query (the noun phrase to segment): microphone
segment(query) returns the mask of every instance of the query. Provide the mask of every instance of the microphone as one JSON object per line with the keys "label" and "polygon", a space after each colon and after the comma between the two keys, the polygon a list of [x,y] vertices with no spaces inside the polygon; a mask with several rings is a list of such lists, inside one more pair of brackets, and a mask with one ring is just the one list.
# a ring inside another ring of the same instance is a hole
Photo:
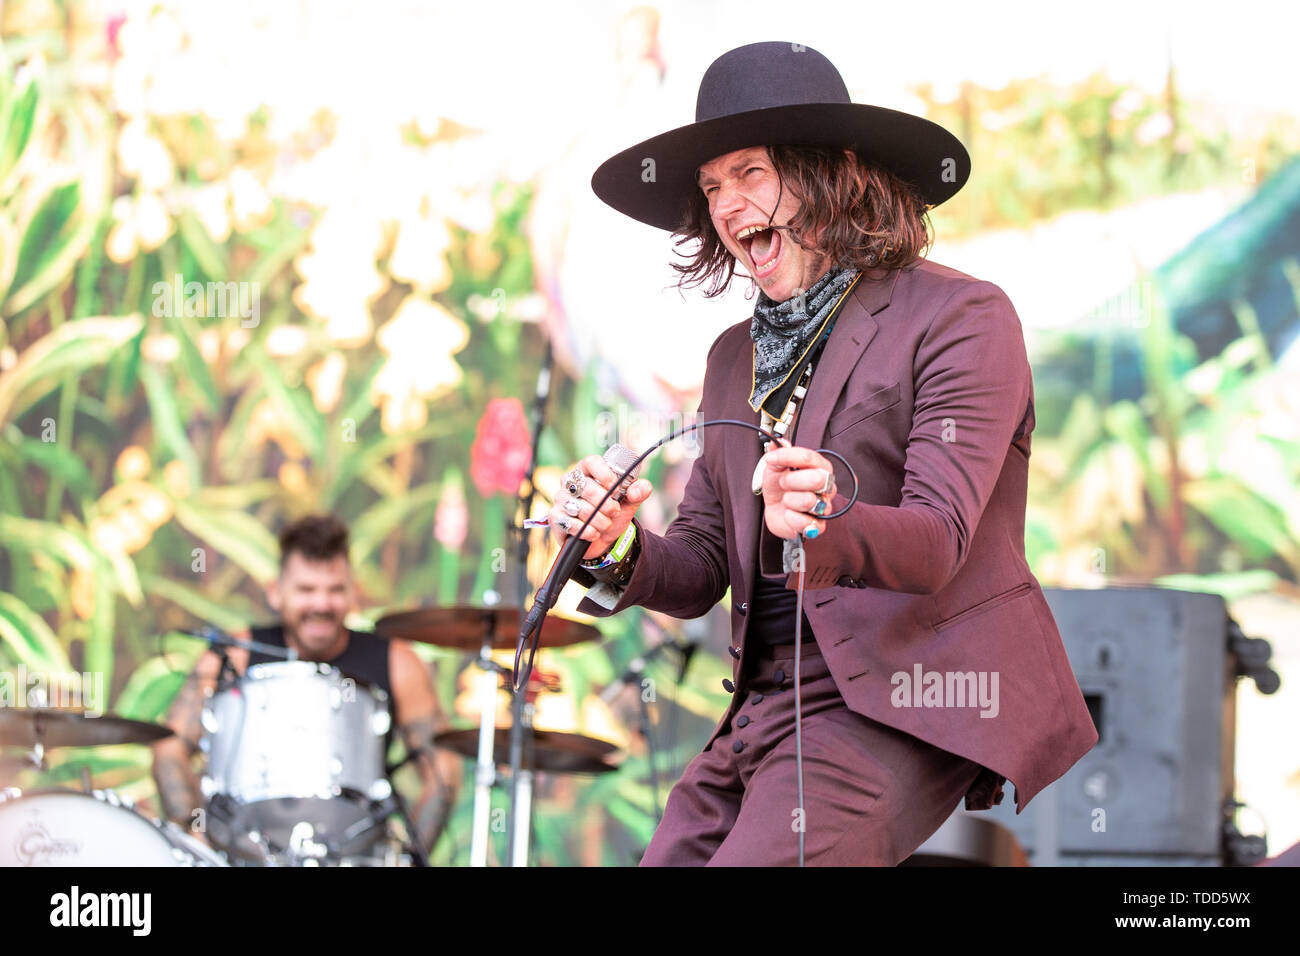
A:
{"label": "microphone", "polygon": [[[520,637],[521,641],[531,634],[558,598],[559,593],[575,571],[585,552],[590,546],[590,542],[575,536],[570,536],[563,546],[542,586],[537,593],[532,606],[521,628]],[[604,460],[616,474],[622,474],[637,460],[637,454],[621,444],[615,444],[606,451]],[[620,503],[636,477],[634,470],[628,474],[615,490],[611,498]]]}
{"label": "microphone", "polygon": [[258,652],[278,658],[292,661],[299,657],[296,649],[236,637],[213,625],[206,624],[198,631],[182,630],[178,629],[178,633],[206,642],[210,647],[217,648],[235,647]]}

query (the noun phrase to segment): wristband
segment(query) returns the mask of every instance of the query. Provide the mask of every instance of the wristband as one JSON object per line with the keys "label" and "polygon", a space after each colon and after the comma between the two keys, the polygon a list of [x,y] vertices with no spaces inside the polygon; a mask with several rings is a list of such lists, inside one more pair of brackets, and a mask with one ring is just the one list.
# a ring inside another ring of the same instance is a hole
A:
{"label": "wristband", "polygon": [[580,562],[580,566],[590,571],[602,570],[618,564],[627,556],[636,534],[636,527],[634,523],[629,523],[627,529],[605,554],[595,559]]}

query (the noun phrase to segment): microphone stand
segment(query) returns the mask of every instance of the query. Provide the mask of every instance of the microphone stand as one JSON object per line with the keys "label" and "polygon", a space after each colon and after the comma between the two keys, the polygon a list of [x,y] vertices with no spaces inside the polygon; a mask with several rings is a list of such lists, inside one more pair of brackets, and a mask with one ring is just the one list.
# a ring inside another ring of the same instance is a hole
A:
{"label": "microphone stand", "polygon": [[[642,619],[651,625],[660,635],[660,643],[630,664],[628,670],[612,687],[620,683],[629,683],[637,676],[647,663],[662,653],[667,646],[682,657],[676,681],[679,688],[684,682],[691,658],[703,641],[700,636],[683,640],[666,629],[651,617],[646,616]],[[647,703],[640,693],[639,731],[647,743],[654,806],[657,819],[662,820],[662,811],[659,805],[656,760],[657,746],[650,728]],[[675,696],[672,711],[672,720],[669,728],[667,750],[670,755],[675,747],[675,723],[677,708]],[[612,696],[608,688],[600,695],[608,703]],[[688,629],[697,622],[689,622],[685,625]]]}
{"label": "microphone stand", "polygon": [[[611,686],[634,686],[637,692],[638,706],[638,731],[647,744],[647,754],[654,812],[658,822],[662,819],[662,812],[660,808],[656,745],[647,701],[641,687],[641,677],[647,665],[662,653],[668,646],[674,646],[671,642],[664,640],[630,662],[627,668]],[[602,697],[609,693],[607,688]]]}
{"label": "microphone stand", "polygon": [[[512,866],[527,866],[530,832],[525,832],[521,839],[519,830],[530,831],[532,787],[532,773],[522,774],[524,727],[525,686],[512,690],[509,754],[511,811],[507,823],[507,856]],[[537,453],[543,429],[554,361],[553,341],[548,337],[538,378],[532,411],[533,425],[530,461],[525,482],[526,494],[520,497],[520,523],[518,527],[517,576],[517,602],[521,615],[531,590],[527,574],[530,545],[529,530],[524,523],[528,519],[536,492],[534,480],[538,457]]]}
{"label": "microphone stand", "polygon": [[[186,635],[203,641],[215,648],[223,648],[234,647],[257,652],[270,656],[292,661],[299,659],[296,649],[236,638],[210,625],[197,632],[189,631],[181,631]],[[224,652],[218,651],[219,655],[224,658]]]}

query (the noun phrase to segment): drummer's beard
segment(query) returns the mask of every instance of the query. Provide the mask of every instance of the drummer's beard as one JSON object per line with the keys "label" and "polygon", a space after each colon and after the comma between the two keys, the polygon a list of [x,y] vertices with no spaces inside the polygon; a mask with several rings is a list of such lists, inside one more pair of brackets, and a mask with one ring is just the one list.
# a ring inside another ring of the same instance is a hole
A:
{"label": "drummer's beard", "polygon": [[328,651],[339,641],[343,629],[342,619],[332,614],[313,612],[301,616],[293,628],[294,641],[301,650],[314,655]]}

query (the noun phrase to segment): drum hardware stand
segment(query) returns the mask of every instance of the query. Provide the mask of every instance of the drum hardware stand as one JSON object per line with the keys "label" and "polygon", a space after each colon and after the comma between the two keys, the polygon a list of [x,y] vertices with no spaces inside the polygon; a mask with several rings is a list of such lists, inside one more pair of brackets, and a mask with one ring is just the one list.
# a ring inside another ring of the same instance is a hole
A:
{"label": "drum hardware stand", "polygon": [[292,828],[287,854],[292,866],[319,866],[328,853],[327,845],[314,841],[315,829],[309,822],[300,822]]}
{"label": "drum hardware stand", "polygon": [[49,769],[46,757],[46,751],[44,745],[38,740],[26,756],[26,759],[30,761],[33,769],[44,772]]}
{"label": "drum hardware stand", "polygon": [[[507,832],[507,854],[512,866],[526,866],[529,840],[528,833],[531,810],[532,770],[522,771],[524,730],[529,729],[531,738],[531,713],[525,729],[525,688],[511,688],[510,770],[511,774],[511,811]],[[529,466],[525,477],[527,493],[520,497],[520,524],[516,530],[518,534],[517,575],[517,605],[522,613],[531,591],[527,573],[531,539],[527,523],[536,492],[535,481],[538,448],[543,428],[554,360],[552,340],[548,337],[541,367],[539,371],[533,409],[533,430],[531,438]],[[525,835],[521,841],[517,836],[521,826]]]}
{"label": "drum hardware stand", "polygon": [[481,679],[479,744],[475,780],[475,795],[471,842],[470,866],[483,867],[487,865],[487,853],[491,823],[491,790],[497,778],[494,757],[496,703],[498,686],[497,676],[506,670],[491,658],[495,632],[495,616],[490,613],[484,615],[484,635],[477,663],[483,674]]}
{"label": "drum hardware stand", "polygon": [[217,644],[212,646],[213,651],[217,654],[219,661],[219,667],[215,683],[215,687],[218,692],[226,688],[239,677],[229,658],[228,649],[225,645]]}
{"label": "drum hardware stand", "polygon": [[512,815],[510,821],[510,841],[508,845],[508,856],[511,866],[527,867],[532,839],[532,799],[536,765],[534,723],[536,697],[544,691],[558,692],[562,688],[557,675],[545,674],[539,668],[530,674],[529,681],[514,695],[523,705],[514,711],[518,722],[512,725],[512,747],[518,742],[519,754],[512,762]]}
{"label": "drum hardware stand", "polygon": [[[262,855],[261,865],[270,867],[281,866],[315,865],[317,864],[299,864],[296,859],[292,847],[284,847],[272,841],[258,830],[254,830],[246,833],[246,838]],[[291,841],[298,832],[298,827],[295,828]],[[241,862],[235,865],[245,865]]]}
{"label": "drum hardware stand", "polygon": [[254,830],[247,835],[248,840],[261,852],[263,865],[270,866],[275,866],[278,862],[275,853],[270,843],[259,830]]}
{"label": "drum hardware stand", "polygon": [[[519,712],[520,716],[512,726],[512,754],[517,741],[528,740],[528,752],[526,760],[521,754],[517,761],[512,759],[512,765],[519,769],[512,769],[512,813],[509,849],[511,867],[526,867],[531,846],[532,824],[532,802],[535,760],[533,754],[533,721],[536,705],[528,701]],[[522,689],[515,697],[519,700],[525,696]]]}
{"label": "drum hardware stand", "polygon": [[377,806],[382,813],[382,817],[377,811],[376,820],[381,821],[391,813],[397,815],[402,822],[406,833],[406,839],[402,841],[404,850],[410,855],[414,867],[425,868],[430,866],[427,856],[420,845],[418,832],[411,818],[405,801],[394,787],[391,794]]}
{"label": "drum hardware stand", "polygon": [[[33,716],[33,745],[26,758],[31,762],[33,768],[43,773],[49,769],[46,757],[46,750],[43,740],[45,733],[45,720],[43,714],[38,713]],[[47,706],[47,701],[42,692],[36,694],[35,707],[39,709]],[[32,707],[32,702],[29,698],[28,704]]]}
{"label": "drum hardware stand", "polygon": [[[511,866],[527,867],[529,837],[529,822],[531,818],[532,771],[523,767],[523,739],[525,730],[531,731],[532,706],[525,704],[525,688],[511,691],[511,721],[509,755],[510,765],[510,794],[511,810],[507,830],[507,855]],[[526,531],[521,534],[526,539]]]}

